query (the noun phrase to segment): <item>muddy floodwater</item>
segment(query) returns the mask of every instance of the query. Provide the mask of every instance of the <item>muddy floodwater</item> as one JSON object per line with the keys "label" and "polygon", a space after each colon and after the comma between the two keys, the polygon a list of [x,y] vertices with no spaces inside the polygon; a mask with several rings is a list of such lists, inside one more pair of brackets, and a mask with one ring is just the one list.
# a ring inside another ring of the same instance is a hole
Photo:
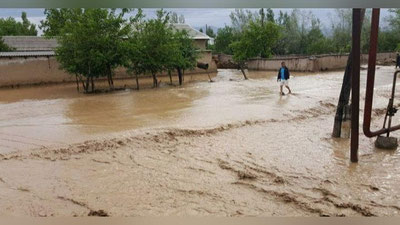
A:
{"label": "muddy floodwater", "polygon": [[[214,82],[208,82],[207,78],[188,81],[181,87],[164,84],[159,89],[127,90],[108,94],[88,95],[77,93],[74,84],[30,87],[0,90],[0,215],[27,216],[138,216],[172,215],[247,216],[391,216],[400,214],[400,154],[398,150],[392,151],[375,149],[374,140],[360,134],[359,164],[351,164],[349,158],[349,139],[331,138],[335,111],[344,71],[317,73],[293,73],[289,83],[294,94],[280,96],[275,72],[249,72],[249,80],[244,80],[240,72],[235,70],[220,70],[211,77]],[[376,72],[373,121],[373,130],[381,127],[391,89],[394,67],[379,66]],[[366,70],[361,71],[361,109],[364,105]],[[396,114],[392,124],[400,124],[400,119]],[[363,108],[360,110],[360,123],[362,127]]]}

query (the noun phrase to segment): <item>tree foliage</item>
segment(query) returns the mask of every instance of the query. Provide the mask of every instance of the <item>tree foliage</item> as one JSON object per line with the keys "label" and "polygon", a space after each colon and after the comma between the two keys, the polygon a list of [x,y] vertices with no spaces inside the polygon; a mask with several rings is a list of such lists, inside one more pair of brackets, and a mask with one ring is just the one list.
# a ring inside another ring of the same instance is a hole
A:
{"label": "tree foliage", "polygon": [[63,29],[67,23],[72,23],[83,13],[82,9],[77,8],[75,9],[66,8],[62,8],[60,9],[45,9],[44,12],[46,19],[41,21],[40,22],[39,28],[42,29],[44,36],[51,37],[57,36],[62,34],[63,33]]}
{"label": "tree foliage", "polygon": [[233,53],[233,51],[230,45],[232,43],[236,41],[237,41],[239,36],[235,33],[233,28],[229,26],[225,26],[224,28],[220,28],[215,39],[215,51],[218,53],[222,53],[232,55]]}
{"label": "tree foliage", "polygon": [[239,40],[232,43],[231,46],[234,54],[233,57],[237,62],[241,62],[253,57],[260,57],[267,58],[272,55],[272,46],[275,44],[279,37],[279,27],[275,24],[271,22],[268,22],[262,26],[260,23],[254,22],[250,22],[249,26],[245,29]]}
{"label": "tree foliage", "polygon": [[398,46],[400,43],[400,9],[391,9],[388,11],[392,14],[387,18],[387,22],[389,23],[389,27],[385,29],[381,29],[379,35],[378,50],[384,52],[392,51],[395,50],[399,51]]}
{"label": "tree foliage", "polygon": [[[275,16],[274,10],[268,9],[252,10],[236,9],[230,13],[231,25],[220,29],[215,38],[215,50],[219,53],[233,54],[232,50],[229,46],[243,36],[246,29],[250,24],[258,22],[262,24],[266,22],[274,23],[279,26],[280,36],[272,48],[273,55],[281,55],[298,54],[296,55],[311,54],[348,53],[351,47],[352,19],[352,9],[335,9],[329,30],[324,28],[314,14],[310,11],[295,9],[290,12],[279,11]],[[385,27],[381,27],[379,37],[378,50],[382,52],[394,51],[400,42],[400,9],[390,9],[391,14],[387,19],[389,26]],[[368,54],[371,25],[371,9],[367,10],[364,18],[361,36],[361,51]]]}
{"label": "tree foliage", "polygon": [[22,12],[21,17],[22,22],[20,22],[16,21],[13,17],[4,18],[0,18],[0,36],[36,36],[37,32],[36,25],[33,24],[28,20],[26,12]]}
{"label": "tree foliage", "polygon": [[232,27],[235,31],[236,32],[240,32],[244,31],[247,26],[252,22],[256,21],[259,17],[258,13],[250,10],[238,9],[236,9],[230,13],[230,16]]}
{"label": "tree foliage", "polygon": [[172,12],[170,17],[170,21],[171,23],[175,23],[184,24],[185,22],[185,18],[183,14],[179,15],[175,12]]}
{"label": "tree foliage", "polygon": [[146,20],[140,29],[135,31],[129,41],[130,45],[129,47],[130,57],[129,69],[137,74],[151,73],[153,80],[153,87],[158,87],[157,73],[159,73],[166,69],[170,59],[170,56],[173,55],[173,44],[172,40],[173,32],[172,27],[168,25],[170,18],[168,13],[163,10],[159,10],[157,13],[157,18]]}
{"label": "tree foliage", "polygon": [[59,46],[56,50],[57,59],[60,63],[60,67],[70,73],[76,75],[78,81],[82,83],[84,90],[88,93],[90,84],[94,92],[93,78],[106,77],[112,90],[113,88],[113,72],[118,66],[123,66],[136,75],[137,87],[138,87],[138,75],[151,73],[153,80],[153,86],[158,87],[157,74],[165,71],[178,70],[179,75],[183,71],[195,68],[198,56],[198,52],[193,41],[186,31],[175,30],[173,23],[184,23],[184,17],[161,9],[157,11],[157,18],[147,19],[140,8],[134,16],[128,14],[134,10],[128,9],[45,9],[46,19],[40,22],[45,36],[58,38]]}
{"label": "tree foliage", "polygon": [[209,26],[207,26],[206,29],[206,35],[207,35],[212,38],[215,38],[216,34],[215,34],[213,29]]}
{"label": "tree foliage", "polygon": [[[70,15],[72,19],[63,20],[65,21],[63,28],[58,26],[54,29],[50,25],[48,30],[52,32],[51,35],[56,34],[59,44],[56,50],[58,60],[60,64],[61,68],[72,74],[77,75],[82,83],[85,91],[88,93],[91,80],[92,91],[94,91],[94,78],[107,77],[111,89],[113,89],[113,83],[112,79],[113,71],[116,67],[122,65],[124,57],[123,38],[127,36],[130,30],[130,27],[123,15],[130,10],[124,9],[118,13],[113,9],[69,9],[66,15]],[[86,83],[81,79],[86,77]]]}
{"label": "tree foliage", "polygon": [[250,22],[249,26],[245,28],[238,41],[233,42],[230,46],[233,51],[233,59],[238,63],[239,67],[243,74],[246,80],[247,78],[243,69],[245,62],[249,59],[255,57],[260,57],[267,58],[272,55],[272,48],[278,39],[280,34],[279,31],[279,27],[275,24],[269,21],[263,25],[259,22]]}
{"label": "tree foliage", "polygon": [[5,52],[12,51],[12,47],[11,49],[7,44],[5,44],[1,36],[0,37],[0,52]]}
{"label": "tree foliage", "polygon": [[129,38],[127,47],[129,54],[127,65],[130,71],[134,72],[136,75],[141,74],[150,73],[153,78],[153,88],[158,86],[157,74],[166,71],[170,71],[176,69],[180,74],[182,70],[188,69],[192,69],[196,66],[197,53],[193,41],[185,31],[177,31],[171,26],[169,13],[163,10],[158,10],[156,18],[147,20],[137,25]]}

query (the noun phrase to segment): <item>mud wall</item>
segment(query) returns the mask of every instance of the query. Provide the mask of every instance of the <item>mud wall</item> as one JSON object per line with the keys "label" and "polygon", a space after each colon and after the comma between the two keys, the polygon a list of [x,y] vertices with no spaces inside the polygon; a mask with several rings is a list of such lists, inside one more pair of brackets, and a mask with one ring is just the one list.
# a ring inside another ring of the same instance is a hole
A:
{"label": "mud wall", "polygon": [[205,50],[206,48],[207,39],[196,39],[198,40],[194,40],[194,45],[198,48],[202,50]]}
{"label": "mud wall", "polygon": [[217,64],[217,67],[223,69],[236,69],[237,67],[238,66],[234,63],[232,55],[220,54],[216,55],[213,56]]}
{"label": "mud wall", "polygon": [[59,69],[59,64],[54,57],[26,57],[28,58],[20,57],[13,57],[11,58],[0,58],[0,87],[7,86],[13,86],[33,84],[48,83],[57,83],[73,81],[76,78]]}
{"label": "mud wall", "polygon": [[[312,72],[344,69],[347,63],[348,55],[330,55],[310,56],[288,57],[284,57],[268,59],[252,59],[248,61],[248,68],[254,70],[277,70],[280,66],[281,62],[284,61],[289,68],[293,71]],[[396,57],[396,53],[377,53],[377,64],[392,64]],[[361,63],[366,64],[368,61],[368,55],[364,53],[361,57]]]}
{"label": "mud wall", "polygon": [[[0,87],[11,87],[25,85],[31,85],[55,83],[71,82],[75,82],[75,76],[69,74],[58,68],[60,67],[55,57],[49,56],[51,57],[0,57]],[[209,67],[208,71],[196,68],[195,70],[189,71],[185,71],[185,74],[198,74],[217,71],[217,67],[215,63],[212,59],[211,51],[202,51],[198,60],[198,62],[209,63]],[[120,79],[132,77],[124,68],[118,68],[115,72],[115,78]],[[158,76],[164,76],[168,73],[163,73]],[[172,75],[176,75],[176,71],[173,71]]]}

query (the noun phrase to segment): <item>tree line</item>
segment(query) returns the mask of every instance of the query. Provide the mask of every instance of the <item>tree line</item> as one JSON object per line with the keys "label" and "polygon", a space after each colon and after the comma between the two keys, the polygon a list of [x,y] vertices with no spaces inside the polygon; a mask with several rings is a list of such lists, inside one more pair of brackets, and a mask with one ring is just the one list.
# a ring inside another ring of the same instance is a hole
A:
{"label": "tree line", "polygon": [[[59,46],[56,50],[57,59],[60,63],[62,69],[76,76],[77,85],[81,84],[85,92],[94,91],[94,79],[101,77],[107,78],[110,88],[114,90],[113,79],[114,70],[118,67],[124,67],[135,76],[137,87],[139,89],[138,75],[151,74],[153,81],[153,86],[157,87],[159,83],[156,75],[167,70],[172,83],[171,71],[177,71],[180,85],[182,83],[184,71],[195,68],[198,52],[188,34],[184,31],[173,30],[171,23],[185,23],[184,16],[162,10],[157,11],[156,18],[146,19],[142,9],[46,9],[44,13],[46,17],[39,25],[45,36],[57,38]],[[351,46],[352,13],[351,9],[335,9],[335,18],[328,31],[324,30],[319,19],[310,11],[295,9],[290,12],[280,12],[277,16],[272,9],[262,9],[255,10],[236,9],[230,13],[231,24],[219,29],[216,35],[211,27],[206,27],[205,33],[211,37],[215,38],[215,44],[207,47],[217,53],[231,54],[247,80],[244,70],[246,61],[251,58],[258,57],[267,58],[273,55],[285,55],[296,54],[307,55],[337,53],[348,53]],[[391,15],[383,19],[389,24],[380,30],[378,46],[380,52],[400,50],[400,9],[390,9]],[[37,35],[36,26],[27,19],[26,13],[22,13],[22,22],[17,22],[14,18],[0,19],[0,35]],[[369,47],[369,41],[371,10],[366,11],[362,33],[361,51],[367,54]],[[0,40],[0,51],[6,51],[12,50]]]}
{"label": "tree line", "polygon": [[12,17],[4,18],[0,18],[0,51],[6,52],[8,51],[12,51],[13,49],[5,44],[1,37],[4,36],[36,36],[38,32],[35,24],[33,24],[28,20],[26,12],[22,12],[21,17],[21,22],[20,22],[16,20]]}
{"label": "tree line", "polygon": [[[280,11],[276,16],[271,9],[260,9],[259,11],[239,9],[236,9],[230,13],[231,24],[219,29],[217,33],[206,31],[206,33],[215,38],[215,45],[208,47],[216,53],[223,53],[233,55],[237,58],[243,58],[243,54],[253,57],[267,57],[270,55],[288,55],[292,54],[307,55],[338,53],[348,53],[351,47],[352,13],[351,9],[336,9],[334,18],[329,29],[325,29],[318,18],[310,11],[295,9],[288,13]],[[389,9],[390,15],[385,18],[381,18],[381,22],[387,22],[388,25],[380,29],[378,48],[379,52],[400,51],[400,9]],[[362,36],[361,51],[367,54],[369,47],[369,41],[371,10],[367,10],[362,31]],[[243,51],[246,46],[257,46],[260,48],[252,52],[244,53]]]}
{"label": "tree line", "polygon": [[184,70],[195,69],[199,52],[186,30],[175,30],[172,24],[175,20],[182,21],[176,14],[161,9],[157,11],[156,18],[146,19],[142,10],[122,9],[45,9],[46,20],[41,21],[40,27],[43,31],[45,36],[57,38],[59,45],[56,49],[56,57],[62,69],[76,76],[77,88],[81,85],[85,92],[95,92],[95,79],[102,77],[106,78],[110,89],[114,90],[113,73],[117,67],[125,67],[136,79],[136,86],[139,90],[138,75],[150,74],[153,80],[153,87],[158,87],[159,83],[157,75],[167,70],[172,83],[171,71],[177,71],[180,85],[182,84]]}
{"label": "tree line", "polygon": [[[233,43],[240,40],[243,35],[246,40],[246,32],[255,28],[254,24],[261,24],[272,23],[278,27],[278,38],[275,34],[270,39],[275,41],[271,49],[273,55],[303,54],[311,55],[316,54],[341,53],[346,53],[350,50],[351,36],[351,9],[336,9],[330,26],[326,30],[318,18],[310,11],[295,9],[290,12],[285,12],[279,11],[278,16],[270,9],[260,9],[259,11],[240,9],[236,9],[230,13],[231,25],[221,28],[214,34],[214,30],[208,27],[205,33],[211,37],[215,38],[215,45],[209,45],[210,49],[218,53],[233,54]],[[378,50],[381,52],[400,50],[400,9],[390,9],[390,14],[388,17],[380,19],[388,25],[380,29]],[[22,13],[20,22],[11,17],[7,18],[0,18],[0,36],[11,35],[32,35],[36,36],[38,32],[36,26],[29,21],[25,12]],[[362,50],[365,54],[368,51],[371,10],[367,10],[362,33]],[[172,11],[169,16],[171,21],[175,23],[185,23],[185,19],[183,15],[178,15]],[[52,24],[53,30],[57,30],[63,26],[65,18],[61,18],[67,10],[60,10],[59,19],[60,24]],[[7,47],[0,39],[0,48],[5,51]],[[46,29],[46,22],[42,22],[41,29]],[[258,55],[262,56],[266,53],[264,51]]]}

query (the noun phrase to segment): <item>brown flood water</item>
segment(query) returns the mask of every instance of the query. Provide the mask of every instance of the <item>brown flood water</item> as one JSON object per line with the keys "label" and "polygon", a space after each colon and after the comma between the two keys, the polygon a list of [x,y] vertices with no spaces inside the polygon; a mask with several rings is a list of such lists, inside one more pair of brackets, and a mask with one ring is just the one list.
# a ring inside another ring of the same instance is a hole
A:
{"label": "brown flood water", "polygon": [[[213,78],[214,82],[207,82],[207,75],[181,87],[163,86],[157,89],[129,90],[109,94],[91,95],[78,94],[74,85],[62,85],[0,90],[0,215],[61,216],[86,216],[90,213],[102,213],[112,216],[163,215],[270,216],[379,216],[400,214],[400,155],[397,151],[384,151],[373,148],[373,140],[360,135],[360,164],[349,163],[349,140],[330,138],[335,109],[343,75],[342,71],[317,74],[293,73],[290,84],[294,94],[279,97],[275,73],[250,71],[250,80],[243,80],[241,73],[235,70],[220,70]],[[376,110],[373,128],[379,128],[383,121],[381,112],[387,105],[394,68],[380,66],[377,72],[374,105]],[[362,97],[364,93],[366,71],[362,71]],[[394,125],[400,121],[395,115]]]}

